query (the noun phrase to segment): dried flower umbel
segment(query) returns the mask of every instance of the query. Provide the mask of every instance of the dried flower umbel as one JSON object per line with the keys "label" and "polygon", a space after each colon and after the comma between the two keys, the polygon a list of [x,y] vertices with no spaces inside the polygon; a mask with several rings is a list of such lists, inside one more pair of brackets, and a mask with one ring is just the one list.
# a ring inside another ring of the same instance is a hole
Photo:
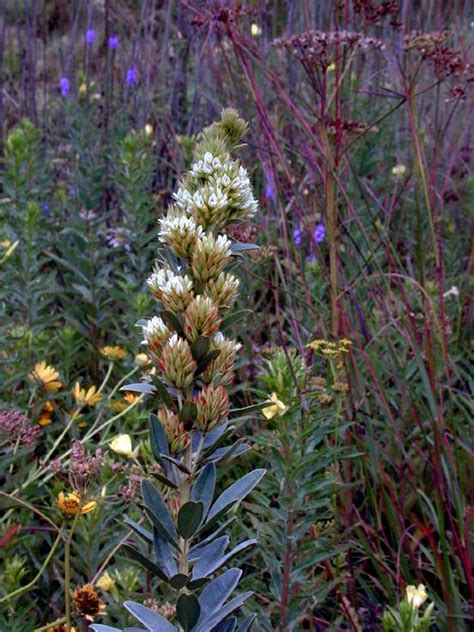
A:
{"label": "dried flower umbel", "polygon": [[[208,632],[219,629],[234,629],[234,614],[251,593],[245,593],[228,600],[242,573],[237,567],[215,575],[232,556],[256,544],[254,539],[246,540],[226,555],[229,538],[218,531],[217,523],[258,484],[265,471],[256,469],[237,480],[214,501],[217,463],[231,460],[249,449],[240,443],[226,448],[218,441],[232,429],[229,421],[230,403],[226,387],[234,379],[234,363],[241,344],[228,335],[228,312],[237,297],[240,282],[228,269],[247,247],[234,242],[223,232],[227,225],[254,218],[257,206],[246,170],[231,154],[246,131],[246,125],[233,110],[224,110],[220,121],[205,129],[197,139],[191,169],[182,179],[166,216],[160,222],[158,237],[165,250],[147,284],[158,303],[158,314],[140,322],[147,354],[158,371],[145,377],[143,382],[123,387],[128,391],[143,393],[154,401],[156,413],[150,416],[150,435],[153,454],[161,468],[157,477],[162,485],[161,489],[145,478],[141,484],[143,503],[153,528],[149,535],[138,524],[136,530],[154,550],[153,563],[145,551],[129,547],[130,553],[160,580],[168,583],[177,592],[176,613],[178,627],[167,621],[160,612],[161,603],[152,595],[154,607],[149,608],[133,602],[124,603],[128,610],[152,630]],[[129,487],[121,491],[128,500],[133,501],[135,481],[129,481]],[[249,630],[255,616],[249,616],[239,629]],[[116,630],[103,626],[92,626],[97,630]]]}

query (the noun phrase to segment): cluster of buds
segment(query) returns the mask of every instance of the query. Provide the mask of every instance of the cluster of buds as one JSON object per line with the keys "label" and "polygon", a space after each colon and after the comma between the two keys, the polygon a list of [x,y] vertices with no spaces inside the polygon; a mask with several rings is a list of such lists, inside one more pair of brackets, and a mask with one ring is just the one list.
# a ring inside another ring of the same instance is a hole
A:
{"label": "cluster of buds", "polygon": [[205,129],[199,137],[195,149],[195,161],[181,182],[166,216],[159,220],[159,241],[167,247],[168,255],[147,280],[148,287],[163,309],[161,314],[141,323],[147,354],[158,367],[160,380],[174,393],[179,393],[178,402],[194,402],[195,418],[191,424],[180,417],[180,404],[158,410],[158,418],[164,429],[172,454],[179,454],[188,446],[193,425],[203,432],[208,432],[224,421],[229,411],[229,400],[225,387],[234,379],[234,362],[241,345],[220,332],[224,312],[234,304],[239,290],[239,279],[227,270],[233,259],[232,241],[222,232],[226,225],[252,218],[257,208],[247,172],[229,153],[238,143],[246,127],[233,110],[223,111],[221,121]]}

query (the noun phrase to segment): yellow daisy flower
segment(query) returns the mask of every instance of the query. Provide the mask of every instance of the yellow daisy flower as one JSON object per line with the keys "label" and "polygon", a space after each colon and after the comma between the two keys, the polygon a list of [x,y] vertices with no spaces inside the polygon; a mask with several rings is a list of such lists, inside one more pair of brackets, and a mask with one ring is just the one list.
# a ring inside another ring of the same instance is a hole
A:
{"label": "yellow daisy flower", "polygon": [[80,383],[77,381],[72,391],[73,397],[79,407],[88,406],[93,406],[103,399],[103,395],[97,391],[97,386],[91,386],[88,390],[81,388]]}
{"label": "yellow daisy flower", "polygon": [[95,501],[89,501],[81,505],[81,497],[75,492],[68,492],[70,493],[59,492],[56,498],[56,503],[61,512],[65,515],[70,516],[74,516],[78,514],[86,514],[94,510],[97,504]]}
{"label": "yellow daisy flower", "polygon": [[104,346],[99,348],[99,351],[102,356],[111,361],[119,361],[123,359],[127,356],[127,351],[123,348],[119,346]]}
{"label": "yellow daisy flower", "polygon": [[276,416],[279,417],[287,412],[288,408],[278,397],[276,393],[272,393],[269,401],[269,405],[263,408],[262,412],[266,419],[270,420]]}
{"label": "yellow daisy flower", "polygon": [[46,362],[41,362],[36,364],[32,372],[30,372],[28,376],[31,381],[39,383],[47,392],[57,392],[62,387],[62,383],[59,379],[59,374],[54,367],[47,365]]}

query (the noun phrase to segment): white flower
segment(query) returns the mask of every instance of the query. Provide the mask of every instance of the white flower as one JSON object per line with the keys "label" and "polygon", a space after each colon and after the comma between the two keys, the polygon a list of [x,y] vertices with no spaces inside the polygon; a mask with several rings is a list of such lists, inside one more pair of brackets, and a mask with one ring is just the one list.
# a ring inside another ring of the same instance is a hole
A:
{"label": "white flower", "polygon": [[168,328],[160,317],[156,316],[146,322],[142,327],[143,332],[145,340],[144,339],[144,344],[147,344],[157,338],[164,338],[169,336],[170,332]]}
{"label": "white flower", "polygon": [[452,296],[457,297],[459,296],[459,291],[458,287],[454,286],[453,286],[443,294],[444,299]]}
{"label": "white flower", "polygon": [[128,458],[134,459],[138,456],[139,446],[137,446],[133,451],[132,446],[132,442],[130,436],[127,434],[119,434],[108,444],[111,450],[120,455],[125,456]]}
{"label": "white flower", "polygon": [[407,602],[411,604],[416,610],[425,602],[428,597],[425,586],[421,582],[418,586],[412,585],[408,585],[406,588],[406,598]]}

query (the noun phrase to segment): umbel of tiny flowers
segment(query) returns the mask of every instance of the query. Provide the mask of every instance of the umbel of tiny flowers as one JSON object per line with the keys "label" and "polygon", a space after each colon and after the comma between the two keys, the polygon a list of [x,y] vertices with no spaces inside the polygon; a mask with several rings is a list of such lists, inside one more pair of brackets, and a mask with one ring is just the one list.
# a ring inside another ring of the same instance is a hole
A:
{"label": "umbel of tiny flowers", "polygon": [[[145,478],[142,483],[143,504],[151,524],[151,532],[132,521],[126,521],[145,542],[145,547],[127,547],[131,556],[145,566],[158,581],[168,583],[176,593],[176,619],[171,623],[155,611],[134,602],[126,602],[125,607],[142,623],[152,630],[207,632],[215,630],[249,630],[255,617],[247,617],[237,629],[236,613],[251,593],[230,597],[243,572],[236,567],[223,569],[234,556],[256,544],[256,540],[248,539],[226,553],[231,539],[223,533],[219,523],[258,483],[264,474],[264,470],[255,470],[241,477],[215,498],[217,467],[234,459],[250,448],[241,442],[223,448],[224,439],[230,438],[233,427],[229,418],[231,407],[227,387],[235,378],[234,364],[241,345],[229,333],[239,318],[230,311],[238,295],[239,279],[234,273],[242,252],[252,246],[233,243],[225,233],[226,225],[253,219],[257,208],[247,171],[233,155],[247,127],[234,110],[223,110],[220,121],[206,128],[197,138],[191,168],[181,179],[172,204],[159,222],[158,239],[161,246],[155,269],[147,280],[147,285],[157,302],[157,313],[137,323],[143,334],[143,346],[156,370],[147,374],[140,383],[128,385],[123,390],[142,393],[155,411],[150,415],[150,437],[152,452],[160,467],[158,478],[161,486]],[[94,624],[93,629],[104,632],[116,629]],[[173,510],[169,509],[166,498],[173,495]],[[154,551],[152,562],[147,551],[151,544]]]}

